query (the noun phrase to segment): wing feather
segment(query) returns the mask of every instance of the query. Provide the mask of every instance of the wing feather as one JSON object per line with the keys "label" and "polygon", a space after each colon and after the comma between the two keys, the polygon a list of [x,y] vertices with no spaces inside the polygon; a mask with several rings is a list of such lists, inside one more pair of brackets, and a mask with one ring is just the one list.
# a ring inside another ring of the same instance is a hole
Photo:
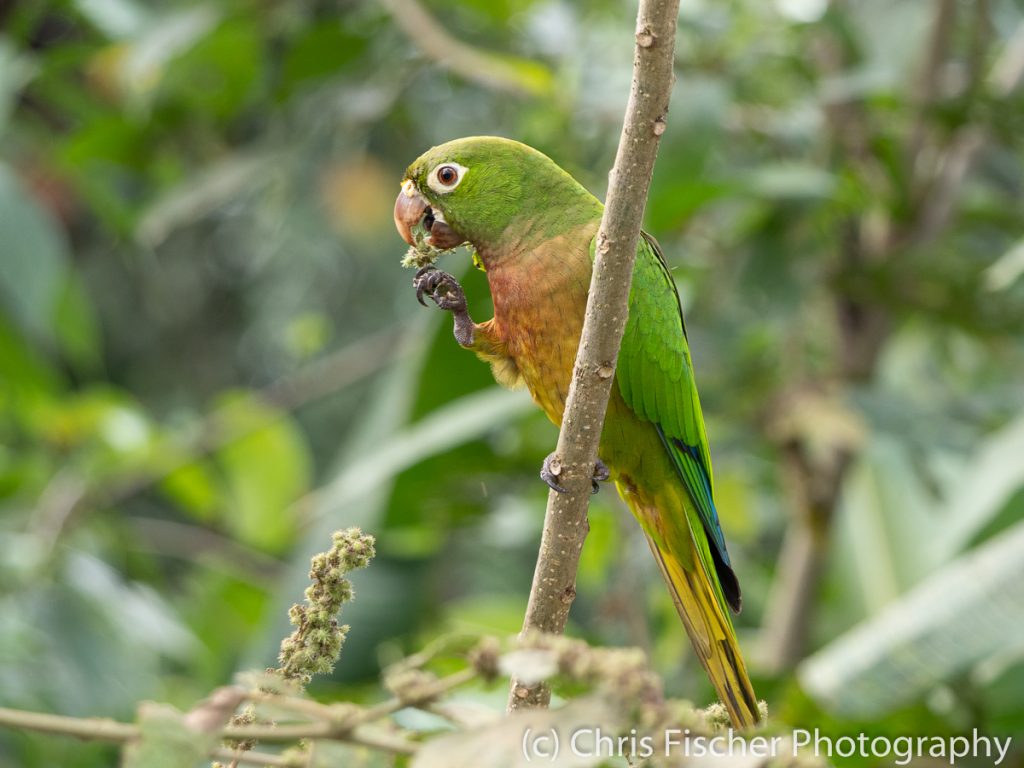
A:
{"label": "wing feather", "polygon": [[623,399],[638,416],[655,424],[680,478],[693,502],[710,545],[710,554],[727,602],[735,610],[740,609],[739,587],[731,565],[715,505],[710,453],[696,386],[683,317],[674,281],[656,241],[644,232],[639,244],[630,297],[628,317],[619,358],[617,379]]}

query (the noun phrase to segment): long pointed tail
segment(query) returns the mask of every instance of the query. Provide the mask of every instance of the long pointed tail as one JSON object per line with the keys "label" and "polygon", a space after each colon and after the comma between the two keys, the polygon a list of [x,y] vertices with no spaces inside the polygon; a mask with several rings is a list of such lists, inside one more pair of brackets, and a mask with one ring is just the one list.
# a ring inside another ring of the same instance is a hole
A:
{"label": "long pointed tail", "polygon": [[673,554],[662,549],[648,536],[648,542],[671,592],[674,602],[698,657],[729,714],[734,728],[744,728],[756,725],[760,720],[758,704],[739,649],[730,620],[724,611],[714,588],[695,551],[692,560],[694,567],[688,571]]}

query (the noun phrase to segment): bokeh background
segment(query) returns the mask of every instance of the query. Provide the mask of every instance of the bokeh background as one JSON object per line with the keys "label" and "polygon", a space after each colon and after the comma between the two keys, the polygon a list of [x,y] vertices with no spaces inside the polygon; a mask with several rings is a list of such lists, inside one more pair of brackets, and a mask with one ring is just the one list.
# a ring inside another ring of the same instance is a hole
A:
{"label": "bokeh background", "polygon": [[[522,393],[496,390],[487,367],[454,344],[448,319],[415,304],[390,211],[404,167],[430,145],[467,134],[502,134],[537,146],[600,195],[614,154],[630,77],[634,4],[609,0],[348,1],[2,0],[0,25],[0,706],[130,719],[142,698],[189,706],[239,670],[272,664],[313,553],[326,548],[331,530],[356,524],[377,535],[379,558],[355,579],[358,597],[343,617],[352,627],[337,674],[312,689],[327,700],[377,696],[379,667],[449,632],[516,633],[526,603],[547,492],[536,473],[557,434]],[[884,734],[1024,733],[1024,32],[1024,8],[1018,0],[702,0],[682,3],[674,100],[647,208],[646,228],[662,241],[684,303],[714,457],[720,511],[746,597],[737,625],[759,692],[781,723]],[[593,642],[646,648],[672,693],[706,703],[712,697],[636,526],[609,487],[594,499],[570,631]],[[0,765],[82,768],[112,764],[115,753],[103,746],[0,731]],[[485,278],[461,251],[441,263],[463,278],[476,318],[490,316]],[[501,705],[504,687],[469,694]]]}

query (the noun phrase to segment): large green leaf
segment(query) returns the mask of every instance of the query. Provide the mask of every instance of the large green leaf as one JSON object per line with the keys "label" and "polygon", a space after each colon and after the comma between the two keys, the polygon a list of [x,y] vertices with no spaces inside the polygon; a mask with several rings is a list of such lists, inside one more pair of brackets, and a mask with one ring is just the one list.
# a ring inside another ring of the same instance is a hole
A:
{"label": "large green leaf", "polygon": [[0,163],[0,301],[24,328],[42,338],[51,337],[58,302],[61,296],[68,257],[68,246],[58,223],[39,205],[34,201],[10,168]]}
{"label": "large green leaf", "polygon": [[927,542],[926,532],[935,531],[939,512],[916,476],[905,446],[888,436],[876,433],[865,447],[862,456],[847,475],[842,494],[842,512],[836,525],[836,565],[843,569],[842,585],[860,598],[862,610],[849,612],[847,622],[876,613],[936,567]]}
{"label": "large green leaf", "polygon": [[290,546],[295,530],[295,518],[287,513],[290,506],[308,487],[311,474],[311,460],[304,437],[293,422],[271,408],[252,398],[243,397],[220,411],[224,429],[245,435],[222,447],[216,454],[217,463],[225,473],[230,504],[226,521],[230,529],[244,542],[269,551],[280,551]]}
{"label": "large green leaf", "polygon": [[340,512],[351,499],[390,480],[401,471],[428,457],[482,436],[504,423],[529,411],[534,405],[523,390],[512,391],[494,387],[461,398],[392,436],[377,447],[363,454],[325,487],[316,493],[320,515]]}
{"label": "large green leaf", "polygon": [[877,717],[914,701],[936,687],[997,656],[1010,659],[1024,654],[1024,600],[1020,589],[1024,579],[1024,521],[939,570],[874,617],[862,623],[805,661],[798,670],[799,678],[810,693],[830,709],[844,716]]}

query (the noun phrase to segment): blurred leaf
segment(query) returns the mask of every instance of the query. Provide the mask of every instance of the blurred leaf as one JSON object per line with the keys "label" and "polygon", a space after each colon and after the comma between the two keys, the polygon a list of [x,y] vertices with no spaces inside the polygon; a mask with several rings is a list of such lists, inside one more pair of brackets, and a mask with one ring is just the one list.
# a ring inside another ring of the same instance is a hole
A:
{"label": "blurred leaf", "polygon": [[140,706],[139,715],[140,739],[125,748],[124,768],[195,768],[196,764],[206,756],[217,740],[213,734],[203,733],[188,727],[183,714],[169,705],[146,702]]}
{"label": "blurred leaf", "polygon": [[503,423],[528,411],[534,404],[522,390],[512,391],[495,387],[484,391],[464,396],[394,435],[357,459],[325,487],[316,492],[320,514],[330,515],[342,510],[351,498],[377,486],[401,471],[426,458],[485,434]]}
{"label": "blurred leaf", "polygon": [[83,389],[63,398],[53,400],[36,410],[34,426],[42,438],[62,448],[88,447],[95,449],[89,455],[91,469],[98,471],[106,469],[111,462],[116,463],[123,470],[136,461],[141,462],[146,458],[152,435],[150,425],[136,404],[125,393],[104,386]]}
{"label": "blurred leaf", "polygon": [[833,175],[815,165],[792,162],[761,165],[749,175],[749,182],[752,193],[758,196],[777,199],[796,198],[826,198],[832,195],[836,187],[836,181]]}
{"label": "blurred leaf", "polygon": [[160,99],[203,119],[229,120],[254,96],[254,88],[260,79],[264,57],[259,31],[254,20],[247,16],[231,17],[214,28],[215,17],[209,19],[209,26],[195,29],[198,38],[190,49],[169,63],[166,75],[160,82]]}
{"label": "blurred leaf", "polygon": [[[933,501],[919,482],[903,445],[876,433],[867,444],[860,459],[847,476],[843,489],[841,518],[838,522],[837,548],[841,557],[845,557],[852,567],[845,580],[848,586],[858,593],[868,614],[876,613],[944,561],[936,561],[928,547],[921,545],[921,531],[934,529],[938,519]],[[862,612],[851,612],[854,617],[861,617]]]}
{"label": "blurred leaf", "polygon": [[890,78],[886,72],[878,69],[855,69],[836,75],[822,78],[819,88],[819,95],[822,102],[827,105],[842,104],[867,97],[886,90],[890,84]]}
{"label": "blurred leaf", "polygon": [[998,514],[1015,492],[1024,486],[1024,415],[1020,415],[1008,425],[991,435],[979,445],[973,456],[962,466],[950,488],[947,513],[948,521],[936,543],[937,558],[947,559],[962,551],[979,531]]}
{"label": "blurred leaf", "polygon": [[[517,634],[522,626],[523,612],[526,606],[527,595],[525,591],[515,595],[507,595],[491,592],[460,599],[454,599],[446,604],[445,621],[438,629],[453,634],[466,633],[474,635],[490,634],[511,636]],[[487,558],[488,565],[494,563],[494,558]]]}
{"label": "blurred leaf", "polygon": [[119,82],[122,88],[134,99],[144,99],[159,86],[171,62],[193,47],[214,28],[218,19],[218,12],[208,4],[178,11],[152,21],[143,33],[128,42],[123,56],[120,60]]}
{"label": "blurred leaf", "polygon": [[[5,589],[0,591],[0,642],[4,663],[0,665],[0,679],[5,705],[77,715],[106,716],[128,718],[139,700],[163,690],[159,675],[166,671],[168,659],[184,664],[202,648],[167,603],[150,586],[127,580],[95,555],[79,550],[70,550],[66,561],[47,574],[45,561],[35,564],[25,578],[11,584],[9,570],[4,573]],[[39,543],[34,534],[20,537],[0,536],[0,559],[8,563],[20,560]],[[55,764],[45,759],[16,763],[26,766]],[[94,690],[98,680],[103,682],[104,694],[98,698]],[[59,765],[78,766],[80,762],[60,760]],[[80,765],[111,764],[85,762]]]}
{"label": "blurred leaf", "polygon": [[68,583],[83,597],[89,600],[100,613],[107,616],[112,625],[120,627],[120,633],[139,645],[179,659],[185,659],[194,648],[197,639],[181,622],[171,607],[150,587],[144,584],[127,582],[105,562],[83,552],[75,552],[67,563]]}
{"label": "blurred leaf", "polygon": [[256,186],[267,183],[267,177],[274,158],[264,155],[253,155],[233,154],[223,161],[203,170],[167,192],[143,213],[137,226],[136,237],[141,244],[151,248],[158,247],[177,228],[193,224],[244,193],[251,193]]}
{"label": "blurred leaf", "polygon": [[295,531],[296,522],[287,512],[291,504],[308,488],[311,474],[311,458],[303,435],[292,422],[273,409],[243,395],[220,411],[223,421],[221,428],[245,435],[230,442],[216,453],[216,461],[225,474],[230,500],[226,518],[227,526],[245,543],[273,552],[284,550],[291,544]]}
{"label": "blurred leaf", "polygon": [[0,164],[0,300],[8,306],[14,318],[33,334],[49,340],[52,336],[56,309],[64,283],[68,249],[58,223],[31,198],[28,192],[6,165]]}
{"label": "blurred leaf", "polygon": [[209,462],[196,461],[174,470],[161,483],[161,489],[171,498],[197,519],[206,522],[213,522],[223,502],[222,488]]}
{"label": "blurred leaf", "polygon": [[32,61],[18,52],[4,37],[0,36],[0,137],[4,134],[12,109],[22,89],[32,78],[36,72],[36,67]]}
{"label": "blurred leaf", "polygon": [[892,4],[881,0],[866,0],[850,7],[848,14],[858,51],[865,58],[861,65],[871,71],[888,90],[897,89],[901,84],[910,82],[923,47],[932,18],[934,6],[929,4],[905,3]]}
{"label": "blurred leaf", "polygon": [[60,378],[52,367],[48,365],[5,318],[0,313],[0,407],[11,405],[19,406],[12,411],[19,419],[26,420],[34,417],[26,407],[28,401],[46,399],[59,388]]}
{"label": "blurred leaf", "polygon": [[[527,11],[532,7],[539,4],[539,0],[464,0],[459,5],[476,13],[499,25],[504,25],[518,15]],[[427,5],[439,5],[435,1]]]}
{"label": "blurred leaf", "polygon": [[359,25],[348,24],[343,21],[333,20],[317,23],[302,31],[301,35],[290,44],[284,60],[282,77],[287,92],[307,81],[341,73],[350,63],[359,59],[367,48],[366,31],[363,27],[365,21]]}
{"label": "blurred leaf", "polygon": [[[612,564],[617,547],[621,544],[618,528],[618,517],[622,510],[603,504],[592,502],[588,511],[589,531],[580,558],[577,578],[580,583],[596,587],[605,583],[608,571]],[[523,517],[525,521],[533,524],[524,533],[528,532],[532,541],[538,532],[536,528],[537,517],[534,513],[529,518]]]}
{"label": "blurred leaf", "polygon": [[986,289],[994,292],[1006,290],[1016,282],[1024,272],[1024,238],[1018,242],[986,269],[984,276]]}
{"label": "blurred leaf", "polygon": [[100,368],[102,360],[101,334],[98,318],[85,287],[80,278],[73,272],[69,272],[57,303],[54,321],[55,332],[62,351],[67,359],[76,370],[85,373],[94,373]]}
{"label": "blurred leaf", "polygon": [[1020,586],[1024,581],[1024,523],[1019,524],[951,563],[886,607],[882,613],[859,625],[806,660],[797,670],[803,685],[815,697],[840,715],[859,717],[878,717],[913,700],[987,659],[1001,653],[1024,653],[1024,606]]}
{"label": "blurred leaf", "polygon": [[149,10],[132,0],[74,0],[75,8],[109,38],[121,39],[135,37],[141,33],[150,20]]}

